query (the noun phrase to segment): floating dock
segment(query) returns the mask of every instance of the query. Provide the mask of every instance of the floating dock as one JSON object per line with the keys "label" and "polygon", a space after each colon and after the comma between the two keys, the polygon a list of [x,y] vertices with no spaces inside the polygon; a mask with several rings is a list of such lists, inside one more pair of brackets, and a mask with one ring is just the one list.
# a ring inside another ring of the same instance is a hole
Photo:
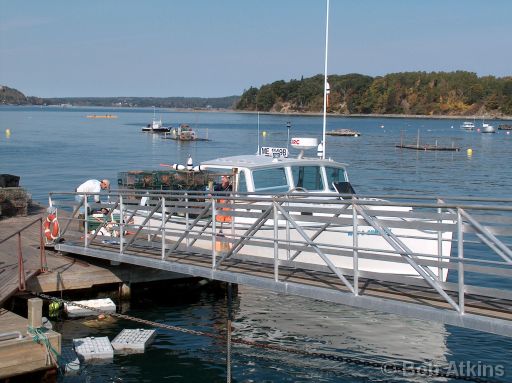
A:
{"label": "floating dock", "polygon": [[86,117],[90,119],[114,119],[118,118],[117,115],[112,115],[109,114],[105,115],[87,115]]}
{"label": "floating dock", "polygon": [[453,147],[455,146],[450,147],[438,146],[437,144],[433,145],[429,144],[423,144],[419,145],[413,144],[407,145],[409,144],[399,144],[395,146],[398,148],[405,149],[409,149],[427,151],[460,151],[460,147]]}
{"label": "floating dock", "polygon": [[460,147],[456,147],[452,142],[452,146],[439,146],[437,140],[435,140],[435,144],[420,144],[420,134],[418,128],[417,138],[415,144],[405,144],[404,142],[403,131],[401,135],[400,144],[395,145],[396,148],[405,149],[409,149],[421,151],[460,151]]}
{"label": "floating dock", "polygon": [[360,132],[351,130],[352,129],[340,129],[331,131],[325,133],[326,135],[337,136],[347,136],[358,137],[362,134]]}

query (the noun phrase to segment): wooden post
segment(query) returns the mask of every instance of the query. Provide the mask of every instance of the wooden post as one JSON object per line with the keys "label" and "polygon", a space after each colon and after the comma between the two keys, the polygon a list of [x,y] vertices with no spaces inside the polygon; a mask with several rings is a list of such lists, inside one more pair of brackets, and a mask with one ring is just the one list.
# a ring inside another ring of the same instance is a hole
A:
{"label": "wooden post", "polygon": [[39,298],[32,298],[28,300],[28,326],[32,328],[38,328],[42,327],[42,307],[43,301]]}

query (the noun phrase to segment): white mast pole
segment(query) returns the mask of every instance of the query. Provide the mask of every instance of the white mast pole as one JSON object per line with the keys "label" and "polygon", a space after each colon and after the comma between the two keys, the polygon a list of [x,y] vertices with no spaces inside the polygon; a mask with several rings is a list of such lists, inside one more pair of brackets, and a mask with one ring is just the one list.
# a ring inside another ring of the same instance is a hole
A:
{"label": "white mast pole", "polygon": [[328,56],[328,43],[329,21],[329,0],[327,0],[326,22],[325,43],[325,52],[324,75],[324,88],[323,111],[323,124],[322,147],[323,145],[322,159],[325,159],[326,149],[326,121],[327,99],[327,78]]}
{"label": "white mast pole", "polygon": [[258,134],[257,142],[258,144],[257,153],[255,154],[259,155],[260,153],[260,113],[258,110],[257,114],[257,118]]}

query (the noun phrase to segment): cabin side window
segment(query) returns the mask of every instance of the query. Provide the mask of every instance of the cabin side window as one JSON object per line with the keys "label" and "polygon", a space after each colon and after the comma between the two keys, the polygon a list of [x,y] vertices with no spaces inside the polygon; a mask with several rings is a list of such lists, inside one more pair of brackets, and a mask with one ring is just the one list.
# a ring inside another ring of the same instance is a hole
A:
{"label": "cabin side window", "polygon": [[287,180],[285,170],[284,168],[271,168],[269,169],[255,170],[252,172],[254,184],[254,188],[255,192],[270,192],[279,193],[286,192],[290,189]]}
{"label": "cabin side window", "polygon": [[237,191],[242,192],[247,192],[248,188],[247,187],[245,172],[246,171],[240,171],[238,174],[238,180]]}
{"label": "cabin side window", "polygon": [[321,168],[318,166],[292,166],[292,172],[294,183],[294,188],[303,188],[309,191],[319,191],[324,189],[322,178]]}
{"label": "cabin side window", "polygon": [[346,178],[344,169],[342,168],[328,167],[325,168],[329,190],[333,191],[337,191],[333,185],[335,183],[339,183],[346,182]]}

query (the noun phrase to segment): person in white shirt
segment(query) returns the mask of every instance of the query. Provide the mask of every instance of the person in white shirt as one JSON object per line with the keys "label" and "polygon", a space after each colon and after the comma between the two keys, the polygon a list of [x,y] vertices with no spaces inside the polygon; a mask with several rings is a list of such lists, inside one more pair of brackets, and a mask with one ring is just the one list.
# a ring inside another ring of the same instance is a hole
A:
{"label": "person in white shirt", "polygon": [[[100,181],[92,179],[83,183],[76,188],[76,192],[83,193],[99,193],[93,195],[94,201],[99,204],[100,198],[99,194],[101,190],[107,190],[110,188],[110,184],[109,180],[105,179]],[[78,196],[81,197],[80,201],[82,200],[83,196]]]}
{"label": "person in white shirt", "polygon": [[[110,182],[108,179],[98,180],[92,179],[88,180],[77,187],[75,191],[78,193],[94,193],[96,194],[92,194],[95,203],[100,203],[100,197],[99,193],[103,190],[110,190]],[[79,230],[83,230],[84,226],[85,211],[84,206],[81,206],[79,210],[79,216],[78,214],[79,224]],[[77,194],[75,198],[77,202],[82,203],[86,195],[84,195]],[[86,196],[92,196],[89,194]]]}

